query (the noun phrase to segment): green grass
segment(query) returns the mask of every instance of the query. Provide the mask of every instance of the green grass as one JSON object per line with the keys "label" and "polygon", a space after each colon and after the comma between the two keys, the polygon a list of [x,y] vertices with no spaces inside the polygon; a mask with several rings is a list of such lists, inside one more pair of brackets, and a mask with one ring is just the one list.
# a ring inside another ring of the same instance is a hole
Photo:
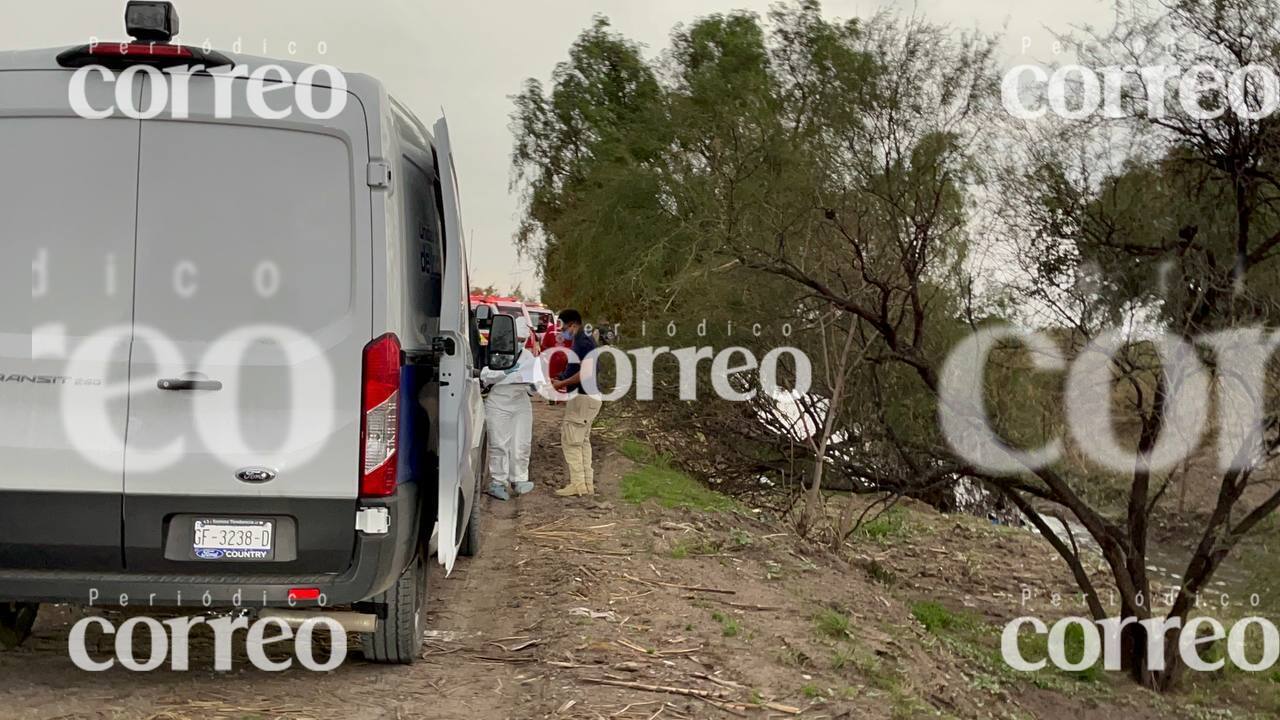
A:
{"label": "green grass", "polygon": [[[1101,659],[1095,666],[1079,672],[1066,672],[1048,664],[1041,670],[1030,673],[1015,672],[1005,661],[999,647],[1001,628],[990,625],[973,616],[954,613],[932,601],[912,604],[912,612],[916,619],[950,651],[974,664],[971,683],[975,689],[991,691],[1003,685],[1028,683],[1041,689],[1064,693],[1075,693],[1083,690],[1102,692],[1106,686],[1100,682],[1105,674]],[[1022,656],[1032,662],[1048,658],[1048,639],[1046,635],[1024,633],[1019,636],[1018,643]],[[1084,653],[1084,631],[1077,625],[1067,629],[1064,646],[1067,660],[1078,660]]]}
{"label": "green grass", "polygon": [[699,538],[676,541],[670,551],[670,556],[674,559],[682,559],[699,556],[713,556],[721,553],[722,547],[717,541]]}
{"label": "green grass", "polygon": [[625,456],[635,462],[643,464],[667,464],[664,457],[660,455],[650,446],[635,438],[624,438],[618,444],[619,451]]}
{"label": "green grass", "polygon": [[815,684],[807,684],[801,688],[801,692],[804,697],[811,699],[816,699],[822,696],[822,692]]}
{"label": "green grass", "polygon": [[736,509],[736,503],[730,498],[707,488],[688,475],[673,468],[657,465],[647,465],[628,474],[622,479],[622,496],[625,501],[639,504],[652,499],[665,507],[720,512],[728,512]]}
{"label": "green grass", "polygon": [[634,438],[624,438],[617,443],[621,453],[642,466],[625,476],[622,481],[622,496],[625,501],[639,504],[649,500],[655,500],[664,507],[721,512],[738,510],[739,506],[731,498],[710,489],[689,475],[673,467],[670,458],[657,452],[649,445]]}
{"label": "green grass", "polygon": [[[1031,661],[1048,658],[1048,635],[1023,634],[1019,636],[1018,642],[1023,657]],[[1068,662],[1078,662],[1084,655],[1084,631],[1077,623],[1066,628],[1063,647],[1065,657]],[[1055,668],[1051,664],[1039,672],[1067,676],[1079,681],[1091,683],[1100,681],[1104,674],[1103,661],[1100,657],[1093,666],[1080,671],[1065,671]]]}
{"label": "green grass", "polygon": [[906,535],[908,531],[906,524],[906,512],[903,508],[895,506],[881,513],[862,525],[859,531],[864,537],[876,541],[884,541]]}
{"label": "green grass", "polygon": [[912,605],[911,610],[913,615],[931,634],[938,635],[944,632],[956,630],[968,630],[973,628],[975,624],[972,619],[956,614],[939,604],[932,602],[919,602]]}
{"label": "green grass", "polygon": [[712,612],[712,619],[721,624],[723,637],[735,637],[740,633],[741,629],[740,625],[736,619],[719,612]]}
{"label": "green grass", "polygon": [[814,617],[814,625],[817,632],[823,636],[834,639],[846,639],[849,635],[850,620],[847,616],[833,609],[828,608],[821,611]]}

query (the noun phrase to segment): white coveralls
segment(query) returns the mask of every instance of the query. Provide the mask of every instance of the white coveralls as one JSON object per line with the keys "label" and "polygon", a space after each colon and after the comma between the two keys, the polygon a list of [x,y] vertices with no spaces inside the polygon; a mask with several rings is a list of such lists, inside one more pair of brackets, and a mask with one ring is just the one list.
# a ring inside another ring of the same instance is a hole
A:
{"label": "white coveralls", "polygon": [[508,371],[482,370],[481,381],[492,386],[485,400],[486,424],[489,438],[488,461],[491,482],[521,491],[520,483],[528,483],[533,421],[533,414],[530,396],[533,386],[520,380],[527,379],[527,369],[536,365],[536,359],[527,349],[522,351],[517,366]]}

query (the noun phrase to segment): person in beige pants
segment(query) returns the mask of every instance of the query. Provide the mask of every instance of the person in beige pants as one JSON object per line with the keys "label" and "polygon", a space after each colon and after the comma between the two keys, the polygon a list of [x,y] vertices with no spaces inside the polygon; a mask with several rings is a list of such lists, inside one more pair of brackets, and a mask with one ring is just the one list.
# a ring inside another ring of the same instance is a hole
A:
{"label": "person in beige pants", "polygon": [[569,486],[555,493],[562,496],[590,495],[595,493],[592,459],[591,433],[593,423],[603,405],[601,399],[579,393],[567,402],[563,421],[561,438],[563,451],[570,477]]}
{"label": "person in beige pants", "polygon": [[581,315],[577,310],[566,309],[559,314],[564,340],[572,342],[572,350],[567,367],[552,385],[558,391],[571,396],[566,404],[562,424],[562,447],[569,475],[569,482],[566,487],[556,491],[556,495],[563,497],[590,495],[594,493],[591,440],[592,426],[602,406],[601,398],[588,394],[583,388],[583,382],[594,388],[594,384],[591,380],[594,369],[594,360],[589,357],[596,347],[594,340],[584,330]]}

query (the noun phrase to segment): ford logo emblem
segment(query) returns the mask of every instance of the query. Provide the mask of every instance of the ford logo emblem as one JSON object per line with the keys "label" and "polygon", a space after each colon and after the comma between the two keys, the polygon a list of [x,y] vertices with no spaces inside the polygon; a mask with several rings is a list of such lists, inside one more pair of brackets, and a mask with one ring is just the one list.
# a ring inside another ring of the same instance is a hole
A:
{"label": "ford logo emblem", "polygon": [[277,472],[269,468],[259,467],[251,467],[239,470],[236,474],[237,479],[243,482],[248,483],[257,484],[269,482],[277,477]]}
{"label": "ford logo emblem", "polygon": [[212,560],[217,559],[221,559],[225,553],[219,549],[202,548],[196,550],[195,553],[199,558]]}

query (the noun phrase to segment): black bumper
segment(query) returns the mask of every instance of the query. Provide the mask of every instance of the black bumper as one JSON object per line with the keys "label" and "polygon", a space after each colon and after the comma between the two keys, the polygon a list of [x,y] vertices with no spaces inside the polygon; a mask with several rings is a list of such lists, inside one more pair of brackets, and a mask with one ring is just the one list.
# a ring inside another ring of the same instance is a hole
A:
{"label": "black bumper", "polygon": [[[149,567],[144,571],[123,570],[109,565],[91,569],[7,569],[0,565],[0,601],[67,603],[105,607],[210,608],[306,607],[347,605],[370,598],[390,587],[412,560],[419,546],[421,509],[416,484],[402,485],[395,496],[382,500],[360,502],[361,507],[387,507],[391,520],[390,532],[379,536],[354,532],[354,545],[341,572],[309,573],[260,566],[177,563],[162,572]],[[290,600],[291,590],[318,589],[322,600]],[[310,551],[302,543],[298,548],[299,555]],[[354,528],[354,512],[348,527]]]}

